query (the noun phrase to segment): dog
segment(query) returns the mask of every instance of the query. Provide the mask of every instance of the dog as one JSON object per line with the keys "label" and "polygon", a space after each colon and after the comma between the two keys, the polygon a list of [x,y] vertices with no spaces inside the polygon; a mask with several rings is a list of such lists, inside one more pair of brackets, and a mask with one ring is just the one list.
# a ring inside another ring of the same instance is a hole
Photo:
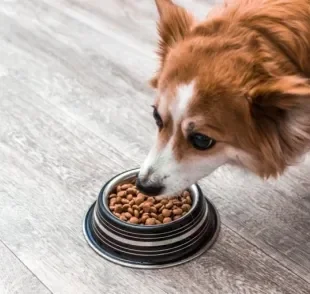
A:
{"label": "dog", "polygon": [[226,3],[212,11],[205,21],[199,22],[187,11],[170,0],[155,0],[159,14],[158,29],[159,38],[158,55],[160,59],[160,68],[151,82],[157,93],[153,108],[153,115],[158,128],[156,142],[141,167],[137,182],[139,190],[149,195],[174,195],[212,172],[223,164],[230,163],[248,169],[263,178],[276,177],[284,172],[287,167],[295,164],[310,148],[310,0],[238,0]]}

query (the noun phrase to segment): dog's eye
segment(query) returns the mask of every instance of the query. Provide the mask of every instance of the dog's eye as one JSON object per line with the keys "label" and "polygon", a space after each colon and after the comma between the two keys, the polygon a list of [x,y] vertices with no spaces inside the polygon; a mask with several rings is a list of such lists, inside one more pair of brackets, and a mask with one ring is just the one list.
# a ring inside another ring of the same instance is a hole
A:
{"label": "dog's eye", "polygon": [[157,125],[159,128],[159,129],[163,128],[163,122],[160,115],[159,114],[156,108],[156,107],[153,106],[153,116]]}
{"label": "dog's eye", "polygon": [[206,150],[211,148],[215,145],[216,141],[209,137],[205,135],[198,133],[194,133],[189,136],[189,140],[193,146],[195,148],[199,150]]}

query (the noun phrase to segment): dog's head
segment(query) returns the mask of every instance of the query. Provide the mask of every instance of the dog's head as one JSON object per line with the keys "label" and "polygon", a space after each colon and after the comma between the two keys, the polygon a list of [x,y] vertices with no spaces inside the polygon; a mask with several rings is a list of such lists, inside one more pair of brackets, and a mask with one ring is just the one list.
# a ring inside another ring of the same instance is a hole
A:
{"label": "dog's head", "polygon": [[158,93],[153,108],[153,115],[158,128],[156,141],[141,168],[138,179],[139,188],[146,193],[156,195],[162,194],[169,195],[176,193],[211,173],[220,166],[228,162],[243,166],[263,177],[274,176],[281,172],[304,151],[306,144],[310,142],[309,98],[310,90],[307,81],[295,76],[277,76],[271,73],[280,70],[279,66],[274,66],[262,60],[260,38],[245,27],[231,27],[231,20],[221,17],[202,23],[196,23],[193,17],[184,9],[174,4],[169,0],[156,0],[160,17],[158,28],[160,39],[158,53],[161,59],[159,71],[151,83]]}

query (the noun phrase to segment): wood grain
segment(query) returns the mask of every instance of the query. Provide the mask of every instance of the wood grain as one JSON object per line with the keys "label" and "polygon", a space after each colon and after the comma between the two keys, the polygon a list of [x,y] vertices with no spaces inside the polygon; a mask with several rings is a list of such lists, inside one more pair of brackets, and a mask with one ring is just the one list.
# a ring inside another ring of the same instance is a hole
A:
{"label": "wood grain", "polygon": [[46,294],[51,293],[32,273],[28,270],[8,248],[0,241],[0,256],[1,260],[0,265],[0,293],[5,294],[34,294],[32,293],[41,294]]}
{"label": "wood grain", "polygon": [[[309,158],[276,181],[263,182],[241,170],[229,167],[222,168],[200,183],[219,209],[223,222],[220,238],[212,250],[197,260],[180,267],[156,271],[133,270],[114,265],[98,257],[87,245],[82,234],[81,223],[86,210],[95,199],[102,184],[114,174],[139,165],[152,143],[154,128],[150,106],[155,95],[146,84],[156,69],[155,47],[156,43],[156,11],[153,1],[87,0],[37,0],[21,1],[12,0],[0,2],[0,234],[0,238],[27,268],[54,293],[173,293],[280,293],[310,293],[310,193],[310,162]],[[196,12],[208,11],[210,6],[203,0],[179,1]],[[2,257],[5,253],[0,249],[0,268],[4,269],[2,275],[9,275],[10,270],[3,266]],[[18,287],[22,287],[25,282],[17,280]]]}

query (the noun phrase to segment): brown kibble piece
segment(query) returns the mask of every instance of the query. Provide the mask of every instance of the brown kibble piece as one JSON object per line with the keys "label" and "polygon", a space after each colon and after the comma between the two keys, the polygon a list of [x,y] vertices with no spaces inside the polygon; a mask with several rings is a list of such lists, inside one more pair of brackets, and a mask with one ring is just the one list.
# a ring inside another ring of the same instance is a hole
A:
{"label": "brown kibble piece", "polygon": [[132,184],[123,184],[121,187],[122,190],[126,190],[131,187],[132,187]]}
{"label": "brown kibble piece", "polygon": [[170,217],[171,215],[171,210],[165,209],[163,209],[162,214],[164,217]]}
{"label": "brown kibble piece", "polygon": [[116,199],[116,203],[119,204],[121,203],[122,198],[121,197],[117,197]]}
{"label": "brown kibble piece", "polygon": [[132,214],[128,212],[123,213],[123,215],[128,219],[130,219],[132,216]]}
{"label": "brown kibble piece", "polygon": [[113,213],[116,217],[120,218],[121,214],[116,212]]}
{"label": "brown kibble piece", "polygon": [[144,222],[150,217],[147,215],[143,215],[140,220],[141,220],[142,223],[146,223]]}
{"label": "brown kibble piece", "polygon": [[116,190],[117,192],[121,191],[121,186],[119,186],[121,185],[117,186]]}
{"label": "brown kibble piece", "polygon": [[117,193],[117,196],[120,197],[124,197],[128,194],[127,193],[126,191],[121,191]]}
{"label": "brown kibble piece", "polygon": [[156,223],[156,219],[154,218],[148,218],[145,222],[146,225],[155,225]]}
{"label": "brown kibble piece", "polygon": [[109,195],[110,200],[111,198],[115,198],[117,195],[114,193],[113,193]]}
{"label": "brown kibble piece", "polygon": [[182,217],[181,215],[175,215],[173,218],[173,220],[176,220]]}
{"label": "brown kibble piece", "polygon": [[134,210],[130,207],[126,210],[132,215],[134,214]]}
{"label": "brown kibble piece", "polygon": [[165,199],[164,199],[160,201],[162,202],[161,203],[164,205],[168,204],[169,200]]}
{"label": "brown kibble piece", "polygon": [[162,222],[158,220],[157,221],[156,219],[155,224],[162,224]]}
{"label": "brown kibble piece", "polygon": [[133,200],[133,195],[132,194],[128,194],[126,197],[127,200],[129,201]]}
{"label": "brown kibble piece", "polygon": [[143,211],[146,212],[150,212],[151,204],[147,202],[145,203],[144,203],[143,207]]}
{"label": "brown kibble piece", "polygon": [[115,205],[117,200],[115,199],[117,198],[112,198],[111,200],[110,198],[109,204],[110,206],[114,206]]}
{"label": "brown kibble piece", "polygon": [[159,221],[163,222],[164,216],[161,214],[159,214],[157,218]]}
{"label": "brown kibble piece", "polygon": [[137,217],[138,218],[140,214],[138,210],[134,210],[134,214],[136,218]]}
{"label": "brown kibble piece", "polygon": [[165,217],[163,220],[163,222],[164,224],[169,223],[173,220],[169,217]]}
{"label": "brown kibble piece", "polygon": [[171,199],[165,206],[165,208],[170,209],[173,207],[173,203]]}
{"label": "brown kibble piece", "polygon": [[159,216],[155,213],[152,213],[149,215],[153,216],[151,217],[157,219],[158,217]]}
{"label": "brown kibble piece", "polygon": [[181,215],[183,211],[181,208],[177,208],[172,211],[174,215]]}
{"label": "brown kibble piece", "polygon": [[135,200],[133,198],[129,203],[130,206],[133,206],[135,202]]}
{"label": "brown kibble piece", "polygon": [[183,204],[182,206],[182,210],[186,212],[188,212],[191,208],[192,207],[188,204]]}
{"label": "brown kibble piece", "polygon": [[156,207],[152,206],[150,208],[150,212],[153,213],[157,213],[157,211]]}
{"label": "brown kibble piece", "polygon": [[137,224],[139,223],[139,221],[137,217],[131,217],[129,220],[130,223]]}
{"label": "brown kibble piece", "polygon": [[114,211],[117,213],[121,213],[123,209],[123,208],[122,204],[116,204],[115,207]]}
{"label": "brown kibble piece", "polygon": [[122,204],[129,204],[129,200],[125,198],[124,197],[121,201]]}
{"label": "brown kibble piece", "polygon": [[128,189],[127,192],[129,194],[137,195],[136,194],[137,192],[135,188],[132,187]]}
{"label": "brown kibble piece", "polygon": [[110,204],[109,208],[112,212],[113,211],[115,210],[115,206],[111,205]]}
{"label": "brown kibble piece", "polygon": [[164,205],[162,203],[157,203],[157,205],[156,203],[154,207],[157,209],[159,209]]}
{"label": "brown kibble piece", "polygon": [[125,211],[129,211],[127,210],[131,207],[130,206],[129,204],[126,204],[122,206],[122,209],[125,213]]}
{"label": "brown kibble piece", "polygon": [[125,221],[127,221],[127,218],[123,215],[121,215],[120,218],[120,220]]}

